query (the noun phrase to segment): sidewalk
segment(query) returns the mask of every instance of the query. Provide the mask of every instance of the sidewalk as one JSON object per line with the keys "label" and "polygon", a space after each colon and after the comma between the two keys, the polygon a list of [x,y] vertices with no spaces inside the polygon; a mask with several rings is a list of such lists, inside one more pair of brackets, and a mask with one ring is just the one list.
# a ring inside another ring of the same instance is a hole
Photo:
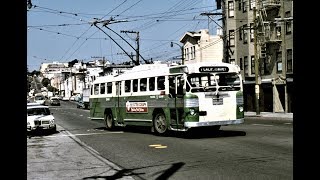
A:
{"label": "sidewalk", "polygon": [[260,112],[259,116],[258,114],[257,116],[256,112],[245,112],[244,114],[246,119],[247,118],[255,118],[267,120],[285,120],[292,121],[293,119],[293,113],[280,113],[264,112]]}
{"label": "sidewalk", "polygon": [[104,179],[110,179],[133,180],[131,176],[126,175],[119,167],[100,156],[99,153],[94,150],[83,143],[76,137],[64,130],[61,126],[57,126],[57,133],[41,136],[34,136],[27,139],[27,179],[38,180],[65,180]]}

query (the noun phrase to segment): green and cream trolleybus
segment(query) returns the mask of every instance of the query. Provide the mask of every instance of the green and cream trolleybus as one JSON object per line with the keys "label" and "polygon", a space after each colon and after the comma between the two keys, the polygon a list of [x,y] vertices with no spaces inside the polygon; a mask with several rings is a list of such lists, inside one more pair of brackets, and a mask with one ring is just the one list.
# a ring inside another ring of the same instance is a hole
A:
{"label": "green and cream trolleybus", "polygon": [[136,66],[120,75],[114,76],[111,75],[99,77],[91,84],[90,105],[90,115],[91,119],[103,119],[105,123],[106,128],[111,129],[116,126],[149,126],[154,133],[163,134],[169,131],[185,131],[191,128],[207,127],[217,131],[221,126],[235,124],[240,124],[244,122],[243,95],[243,81],[241,75],[239,66],[227,63],[194,63],[196,64],[179,65],[157,64],[147,64]]}

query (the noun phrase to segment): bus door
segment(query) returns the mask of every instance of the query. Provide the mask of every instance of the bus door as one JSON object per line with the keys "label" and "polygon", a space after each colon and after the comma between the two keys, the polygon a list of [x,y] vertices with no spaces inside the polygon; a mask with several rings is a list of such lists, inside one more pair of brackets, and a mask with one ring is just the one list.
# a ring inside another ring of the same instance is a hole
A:
{"label": "bus door", "polygon": [[182,121],[184,112],[184,92],[183,90],[184,82],[183,78],[184,79],[183,75],[173,75],[169,76],[169,92],[170,102],[169,104],[171,121],[171,125],[176,128],[180,128],[183,123]]}
{"label": "bus door", "polygon": [[122,101],[124,100],[121,100],[121,81],[117,81],[116,84],[116,97],[115,112],[117,123],[121,124],[122,122],[123,124],[123,117],[121,113],[121,108],[124,106]]}

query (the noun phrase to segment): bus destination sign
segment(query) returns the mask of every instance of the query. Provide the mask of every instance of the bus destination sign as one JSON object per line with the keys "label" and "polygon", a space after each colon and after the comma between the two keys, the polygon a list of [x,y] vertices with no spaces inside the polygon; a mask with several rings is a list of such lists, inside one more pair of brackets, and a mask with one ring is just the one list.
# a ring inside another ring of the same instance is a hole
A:
{"label": "bus destination sign", "polygon": [[229,70],[229,68],[228,67],[220,66],[213,67],[211,66],[204,66],[199,68],[199,72],[228,72]]}

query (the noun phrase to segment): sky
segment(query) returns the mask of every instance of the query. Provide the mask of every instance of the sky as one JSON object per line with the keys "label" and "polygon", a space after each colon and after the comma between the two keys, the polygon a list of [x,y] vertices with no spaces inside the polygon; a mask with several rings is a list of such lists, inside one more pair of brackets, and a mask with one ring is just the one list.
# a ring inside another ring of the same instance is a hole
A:
{"label": "sky", "polygon": [[[216,30],[218,27],[215,22],[220,23],[221,16],[211,16],[201,15],[201,13],[213,13],[222,11],[216,9],[215,0],[31,0],[32,7],[27,9],[27,65],[30,72],[34,70],[39,70],[41,63],[61,62],[62,63],[69,62],[76,59],[86,62],[97,59],[103,58],[111,63],[119,64],[130,61],[129,55],[134,54],[137,47],[137,38],[139,33],[139,44],[140,62],[143,64],[144,60],[162,61],[168,61],[180,58],[181,52],[180,48],[183,44],[179,41],[187,31],[198,31],[202,29],[209,29],[209,33],[213,35],[217,34]],[[108,24],[104,24],[105,20],[111,20]],[[174,42],[172,48],[170,42]]]}

